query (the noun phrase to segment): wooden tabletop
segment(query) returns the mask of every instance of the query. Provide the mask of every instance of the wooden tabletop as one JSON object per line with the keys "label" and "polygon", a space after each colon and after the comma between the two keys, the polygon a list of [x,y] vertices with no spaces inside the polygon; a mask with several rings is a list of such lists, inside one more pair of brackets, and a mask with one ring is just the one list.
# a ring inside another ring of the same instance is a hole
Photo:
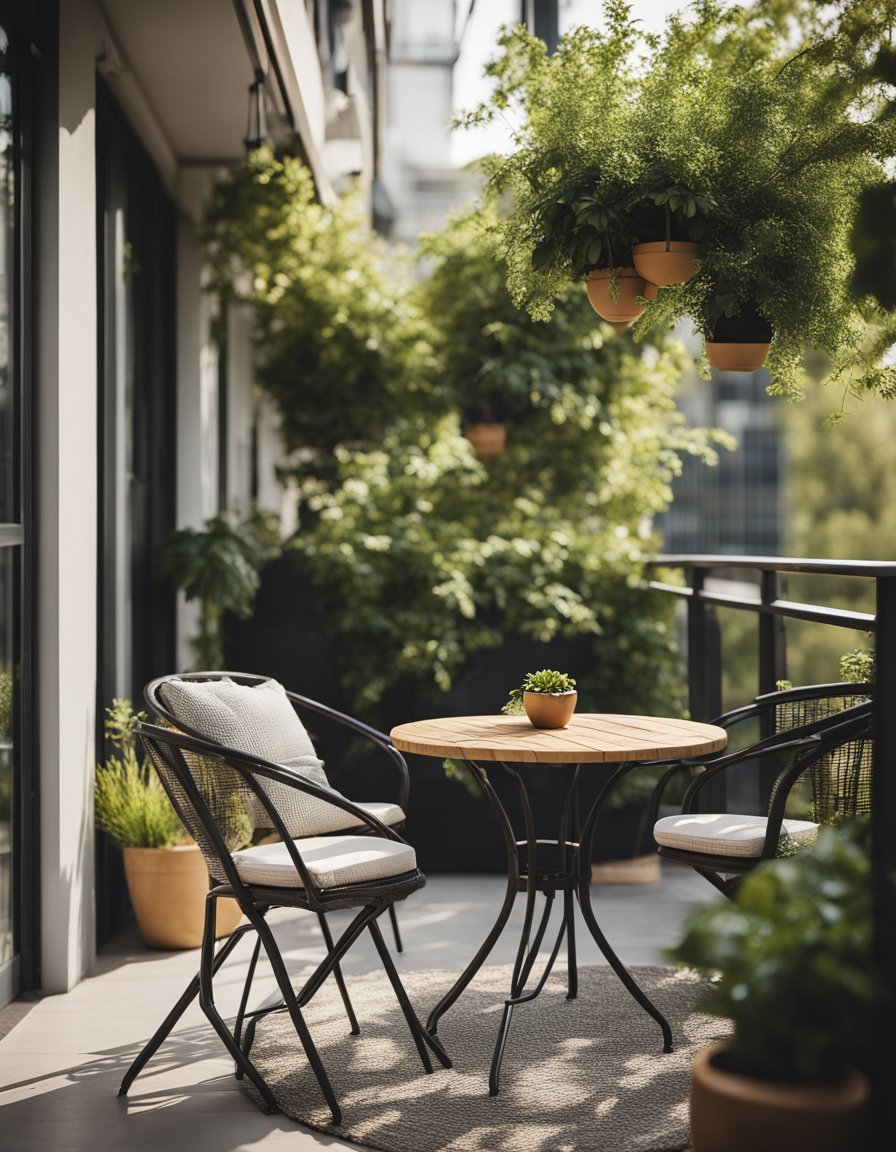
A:
{"label": "wooden tabletop", "polygon": [[525,716],[499,715],[439,718],[400,725],[391,730],[391,738],[396,747],[405,752],[478,761],[505,761],[513,763],[595,763],[661,760],[712,753],[725,747],[728,735],[723,728],[687,720],[645,716],[583,713],[575,715],[566,727],[558,729],[535,729]]}

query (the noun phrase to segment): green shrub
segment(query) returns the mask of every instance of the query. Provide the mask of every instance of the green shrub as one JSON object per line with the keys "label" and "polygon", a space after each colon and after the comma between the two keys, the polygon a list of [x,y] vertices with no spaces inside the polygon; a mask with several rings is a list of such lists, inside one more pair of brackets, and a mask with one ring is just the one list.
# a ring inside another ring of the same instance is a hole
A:
{"label": "green shrub", "polygon": [[146,716],[142,713],[134,714],[132,704],[126,699],[114,699],[111,708],[107,708],[105,731],[107,739],[116,753],[97,766],[95,781],[95,813],[97,825],[121,844],[130,847],[164,848],[188,842],[189,838],[176,814],[160,781],[150,765],[138,757],[135,724]]}

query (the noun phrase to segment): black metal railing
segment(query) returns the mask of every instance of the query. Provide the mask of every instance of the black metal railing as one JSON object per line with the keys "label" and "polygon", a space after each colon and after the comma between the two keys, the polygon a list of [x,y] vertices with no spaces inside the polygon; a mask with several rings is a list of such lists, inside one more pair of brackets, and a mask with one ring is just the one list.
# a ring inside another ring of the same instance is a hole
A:
{"label": "black metal railing", "polygon": [[[653,569],[672,569],[684,572],[684,586],[656,579],[648,581],[650,589],[684,598],[687,606],[687,646],[689,701],[692,718],[706,720],[721,713],[723,640],[715,610],[718,606],[756,614],[759,644],[757,678],[757,692],[773,691],[778,680],[786,678],[786,619],[805,620],[874,634],[876,691],[872,822],[876,957],[885,972],[896,964],[896,889],[891,878],[896,877],[896,631],[896,563],[718,555],[660,555],[653,561]],[[783,573],[823,577],[837,576],[875,582],[875,612],[867,613],[837,609],[830,606],[781,598]],[[879,1110],[884,1099],[883,1086],[896,1083],[896,1022],[892,1005],[882,1006],[878,1048],[876,1096]],[[751,597],[726,589],[720,581],[707,588],[710,575],[749,573],[757,577],[757,595]]]}

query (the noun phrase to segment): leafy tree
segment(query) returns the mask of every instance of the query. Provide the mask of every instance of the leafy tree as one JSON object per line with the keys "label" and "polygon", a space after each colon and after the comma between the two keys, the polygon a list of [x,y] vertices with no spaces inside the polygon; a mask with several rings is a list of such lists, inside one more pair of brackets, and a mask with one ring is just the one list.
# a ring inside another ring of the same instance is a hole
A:
{"label": "leafy tree", "polygon": [[251,303],[255,314],[259,384],[277,403],[284,443],[297,473],[318,474],[327,470],[336,444],[378,442],[392,421],[422,413],[428,393],[418,382],[430,363],[425,324],[409,304],[408,293],[400,278],[389,274],[386,263],[393,260],[363,220],[358,201],[350,197],[327,207],[316,201],[312,177],[301,160],[262,148],[251,154],[248,164],[217,185],[207,213],[205,235],[209,269],[209,289],[224,305],[233,300]]}
{"label": "leafy tree", "polygon": [[[608,339],[579,293],[565,292],[549,324],[536,323],[513,306],[504,283],[506,273],[490,231],[496,219],[485,210],[453,220],[444,233],[427,239],[421,249],[430,274],[416,292],[421,310],[429,315],[439,368],[433,388],[445,415],[422,432],[414,421],[396,420],[377,444],[336,448],[337,479],[306,480],[303,487],[303,521],[294,544],[310,564],[346,651],[345,677],[361,706],[372,706],[397,679],[407,675],[434,691],[448,689],[474,652],[514,632],[545,641],[562,634],[594,636],[594,671],[580,682],[584,700],[605,708],[681,707],[681,680],[676,675],[669,610],[638,588],[644,561],[657,547],[650,520],[667,505],[683,451],[713,457],[709,436],[688,429],[673,403],[681,352]],[[459,429],[459,413],[485,396],[499,404],[508,425],[508,450],[487,466],[475,460]]]}

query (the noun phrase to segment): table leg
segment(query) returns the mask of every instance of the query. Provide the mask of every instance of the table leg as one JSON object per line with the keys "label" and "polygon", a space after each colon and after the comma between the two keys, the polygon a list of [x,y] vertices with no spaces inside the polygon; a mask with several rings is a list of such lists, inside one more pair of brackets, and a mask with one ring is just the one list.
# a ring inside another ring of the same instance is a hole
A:
{"label": "table leg", "polygon": [[492,928],[480,948],[456,982],[431,1012],[427,1021],[426,1030],[436,1034],[439,1020],[455,1002],[482,966],[502,933],[509,917],[518,892],[519,880],[519,870],[516,844],[513,831],[504,808],[489,782],[486,771],[473,761],[465,761],[490,803],[495,813],[504,838],[507,861],[508,882],[503,904]]}
{"label": "table leg", "polygon": [[579,861],[577,895],[582,914],[592,936],[603,954],[623,984],[634,998],[659,1024],[663,1035],[663,1052],[673,1051],[671,1030],[668,1022],[642,990],[609,944],[598,924],[592,907],[590,894],[592,841],[596,823],[607,797],[617,782],[638,765],[632,764],[621,764],[599,794],[589,813],[583,829],[579,847]]}
{"label": "table leg", "polygon": [[[569,973],[567,998],[574,998],[577,990],[575,962],[574,913],[572,891],[575,880],[576,857],[570,854],[571,845],[569,839],[573,809],[573,798],[578,782],[578,768],[568,776],[558,841],[539,841],[536,837],[533,815],[525,784],[518,772],[503,763],[505,770],[514,777],[518,787],[527,840],[517,842],[516,847],[526,847],[527,872],[526,885],[526,912],[512,978],[510,998],[506,998],[490,1071],[489,1090],[491,1096],[498,1094],[500,1071],[515,1006],[532,1000],[540,994],[552,970],[564,938],[568,940]],[[559,930],[551,954],[535,987],[528,994],[524,990],[533,968],[548,925],[557,887],[564,891],[564,908]],[[539,876],[537,854],[538,843],[555,845],[560,852],[559,869],[554,875]],[[545,906],[534,939],[531,934],[535,899],[540,884],[548,885],[544,888]]]}

